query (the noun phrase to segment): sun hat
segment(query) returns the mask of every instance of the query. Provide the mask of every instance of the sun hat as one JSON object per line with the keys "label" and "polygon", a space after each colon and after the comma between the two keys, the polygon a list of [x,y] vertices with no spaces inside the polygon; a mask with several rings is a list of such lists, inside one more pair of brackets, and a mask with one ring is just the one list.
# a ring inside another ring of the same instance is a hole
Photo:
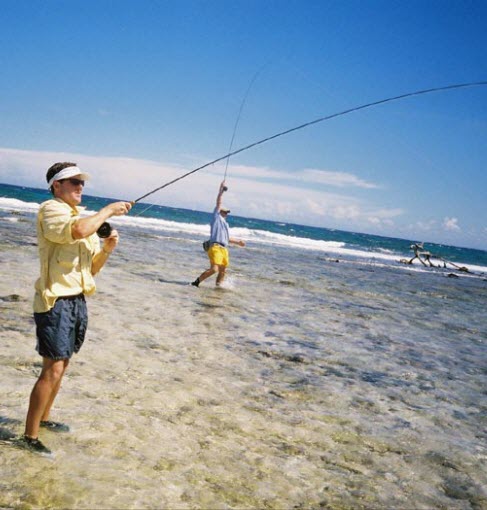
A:
{"label": "sun hat", "polygon": [[83,172],[76,166],[70,166],[63,169],[57,173],[53,176],[51,178],[48,182],[48,188],[52,188],[51,187],[55,181],[66,179],[73,177],[77,177],[81,180],[85,180],[85,181],[90,179],[90,174]]}

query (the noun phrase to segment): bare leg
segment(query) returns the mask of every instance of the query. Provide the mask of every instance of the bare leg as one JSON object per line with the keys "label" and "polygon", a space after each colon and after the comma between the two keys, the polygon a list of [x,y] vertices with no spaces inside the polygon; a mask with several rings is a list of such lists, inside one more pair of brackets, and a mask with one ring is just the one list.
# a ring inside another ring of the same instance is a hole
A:
{"label": "bare leg", "polygon": [[49,419],[50,411],[52,406],[61,386],[62,378],[64,375],[69,364],[69,359],[64,359],[66,360],[62,360],[64,363],[64,369],[61,376],[58,381],[52,392],[51,397],[41,418],[41,421],[45,421]]}
{"label": "bare leg", "polygon": [[225,273],[226,269],[224,266],[219,266],[218,273],[216,281],[216,286],[220,286],[222,284],[225,277]]}
{"label": "bare leg", "polygon": [[217,272],[219,266],[215,265],[212,266],[201,274],[197,279],[196,282],[198,282],[198,285],[205,280]]}
{"label": "bare leg", "polygon": [[31,393],[29,407],[26,422],[25,435],[31,438],[37,438],[38,436],[41,419],[47,419],[52,405],[60,387],[62,378],[70,360],[54,360],[47,358],[43,358],[43,366],[42,371]]}

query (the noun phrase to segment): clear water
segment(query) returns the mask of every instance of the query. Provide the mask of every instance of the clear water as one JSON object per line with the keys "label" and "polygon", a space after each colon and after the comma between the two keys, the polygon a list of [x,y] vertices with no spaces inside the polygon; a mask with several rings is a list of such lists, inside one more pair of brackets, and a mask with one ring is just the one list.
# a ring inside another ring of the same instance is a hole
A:
{"label": "clear water", "polygon": [[[121,244],[98,279],[98,293],[89,299],[90,321],[87,343],[71,363],[51,417],[69,423],[74,432],[65,436],[44,431],[41,438],[56,454],[51,460],[1,444],[0,506],[19,508],[347,508],[483,509],[487,507],[486,440],[487,284],[483,276],[448,277],[449,272],[422,270],[375,257],[351,256],[279,241],[249,240],[248,247],[231,249],[231,264],[225,288],[216,290],[211,279],[197,289],[187,284],[208,265],[201,244],[208,226],[184,215],[182,228],[174,218],[120,222]],[[39,371],[39,359],[34,350],[35,334],[31,315],[33,284],[38,272],[35,238],[35,208],[3,209],[0,216],[0,378],[0,435],[21,434],[30,391]]]}

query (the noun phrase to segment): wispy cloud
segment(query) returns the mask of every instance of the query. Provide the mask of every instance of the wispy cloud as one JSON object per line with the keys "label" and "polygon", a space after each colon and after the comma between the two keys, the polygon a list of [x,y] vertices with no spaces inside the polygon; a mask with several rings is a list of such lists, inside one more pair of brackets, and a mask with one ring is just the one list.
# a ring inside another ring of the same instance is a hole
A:
{"label": "wispy cloud", "polygon": [[373,189],[380,188],[380,186],[374,183],[369,183],[350,173],[321,170],[311,169],[306,169],[301,172],[304,181],[338,187],[357,187],[367,189]]}
{"label": "wispy cloud", "polygon": [[437,221],[435,220],[431,220],[423,221],[425,220],[421,220],[412,225],[409,225],[409,230],[413,231],[426,232],[430,232],[437,228]]}
{"label": "wispy cloud", "polygon": [[238,165],[231,165],[230,167],[232,176],[237,176],[243,179],[264,179],[267,181],[275,181],[282,182],[291,181],[312,185],[318,185],[338,187],[342,188],[349,187],[355,187],[367,189],[377,189],[382,187],[378,184],[365,181],[350,173],[315,169],[304,169],[293,172],[276,170],[265,167],[253,167]]}
{"label": "wispy cloud", "polygon": [[460,231],[461,229],[459,225],[458,224],[458,219],[456,218],[450,218],[446,217],[443,221],[443,228],[448,231]]}
{"label": "wispy cloud", "polygon": [[[384,227],[393,225],[393,219],[404,213],[400,208],[380,208],[346,193],[333,193],[317,184],[339,187],[345,190],[356,187],[373,188],[378,186],[366,182],[351,174],[307,169],[292,175],[286,172],[268,168],[234,166],[230,168],[229,190],[224,199],[235,214],[245,216],[322,226],[334,226],[351,230],[377,226]],[[3,182],[42,188],[46,186],[45,175],[47,168],[56,161],[73,161],[93,176],[86,186],[86,193],[94,195],[132,200],[186,173],[189,169],[173,164],[140,159],[91,156],[83,154],[5,149],[0,149],[0,175]],[[222,166],[217,165],[196,173],[149,197],[142,201],[177,207],[207,211],[213,208],[218,185],[222,177]],[[310,185],[304,189],[295,183],[304,182]]]}

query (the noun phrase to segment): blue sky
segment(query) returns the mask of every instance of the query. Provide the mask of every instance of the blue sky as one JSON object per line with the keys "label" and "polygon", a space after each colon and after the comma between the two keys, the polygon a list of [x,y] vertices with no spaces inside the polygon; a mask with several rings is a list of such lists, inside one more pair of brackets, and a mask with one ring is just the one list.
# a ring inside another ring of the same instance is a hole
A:
{"label": "blue sky", "polygon": [[[234,149],[317,118],[394,95],[457,83],[487,80],[487,1],[354,1],[270,1],[0,0],[0,182],[42,187],[47,166],[60,159],[74,160],[94,177],[85,191],[91,194],[133,199],[175,177],[227,153],[237,115],[252,78],[258,73],[243,107],[234,142]],[[487,218],[485,200],[487,185],[487,87],[476,87],[411,98],[355,113],[312,126],[250,150],[229,160],[227,201],[235,214],[383,235],[487,249]],[[225,165],[214,165],[150,197],[152,202],[200,210],[211,210]]]}

